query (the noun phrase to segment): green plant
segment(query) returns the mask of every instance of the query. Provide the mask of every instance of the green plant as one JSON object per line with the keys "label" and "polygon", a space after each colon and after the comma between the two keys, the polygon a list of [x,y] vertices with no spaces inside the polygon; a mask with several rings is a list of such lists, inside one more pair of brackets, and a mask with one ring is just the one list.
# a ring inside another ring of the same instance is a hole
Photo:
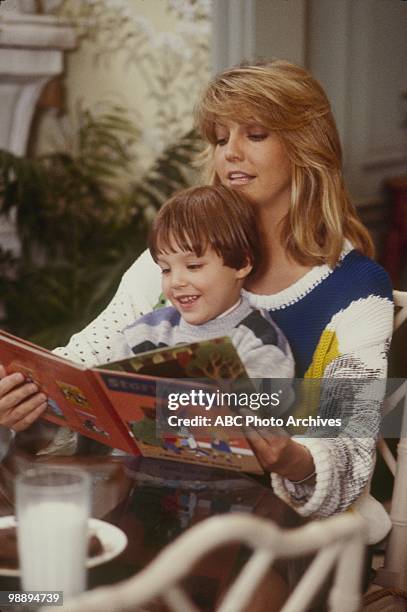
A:
{"label": "green plant", "polygon": [[14,333],[50,348],[66,342],[70,335],[88,323],[109,301],[124,271],[145,247],[149,217],[172,192],[190,184],[191,174],[186,170],[200,145],[192,131],[165,152],[138,184],[127,183],[126,188],[120,187],[119,177],[133,160],[128,153],[130,141],[137,137],[137,131],[119,107],[97,114],[82,110],[80,125],[71,151],[54,153],[34,159],[20,158],[0,150],[0,213],[14,217],[21,248],[18,254],[0,249],[0,288],[3,310],[1,325]]}

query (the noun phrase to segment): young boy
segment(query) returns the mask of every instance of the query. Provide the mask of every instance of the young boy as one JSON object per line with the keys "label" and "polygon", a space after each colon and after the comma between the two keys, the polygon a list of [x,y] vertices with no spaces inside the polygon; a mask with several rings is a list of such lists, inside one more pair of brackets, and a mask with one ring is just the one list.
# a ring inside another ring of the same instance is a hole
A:
{"label": "young boy", "polygon": [[125,328],[123,332],[127,343],[135,354],[161,347],[191,342],[229,335],[248,373],[251,378],[291,378],[294,374],[293,359],[287,341],[266,313],[252,308],[241,294],[244,279],[255,270],[261,257],[255,213],[251,204],[238,193],[223,186],[204,186],[185,190],[175,195],[161,208],[154,221],[149,239],[149,246],[152,257],[161,268],[163,294],[172,305],[146,314]]}
{"label": "young boy", "polygon": [[[294,375],[294,361],[287,341],[267,312],[253,309],[240,293],[246,277],[255,271],[261,257],[255,213],[251,204],[242,195],[223,186],[206,186],[185,190],[175,195],[160,209],[154,221],[149,238],[150,253],[162,270],[162,289],[165,298],[171,302],[172,306],[160,308],[138,318],[113,337],[102,312],[97,328],[93,323],[89,328],[90,357],[85,361],[84,351],[87,347],[73,339],[74,354],[66,349],[59,349],[57,354],[92,365],[127,358],[134,354],[162,347],[229,335],[250,377],[254,379],[291,379]],[[67,436],[72,439],[72,448],[76,443],[75,435],[62,429],[49,448],[41,452],[47,454],[67,445]],[[287,393],[279,412],[292,401],[291,393]],[[108,345],[103,348],[100,339],[101,330]],[[102,358],[99,353],[107,355],[111,350],[115,358]]]}

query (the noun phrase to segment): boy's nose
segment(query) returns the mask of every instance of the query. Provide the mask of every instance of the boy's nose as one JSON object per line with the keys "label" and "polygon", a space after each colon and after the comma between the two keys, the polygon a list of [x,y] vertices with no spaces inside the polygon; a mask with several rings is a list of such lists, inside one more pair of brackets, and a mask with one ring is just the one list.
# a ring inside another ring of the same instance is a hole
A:
{"label": "boy's nose", "polygon": [[182,272],[183,271],[174,271],[171,277],[171,284],[173,288],[184,287],[187,283],[185,276]]}

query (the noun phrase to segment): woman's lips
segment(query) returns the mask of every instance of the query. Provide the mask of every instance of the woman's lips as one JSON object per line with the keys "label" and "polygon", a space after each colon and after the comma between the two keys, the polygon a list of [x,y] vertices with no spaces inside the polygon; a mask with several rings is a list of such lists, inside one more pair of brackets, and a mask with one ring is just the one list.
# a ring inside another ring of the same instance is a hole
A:
{"label": "woman's lips", "polygon": [[253,176],[243,172],[233,171],[235,172],[229,172],[227,176],[229,181],[233,185],[243,185],[248,183],[256,177]]}

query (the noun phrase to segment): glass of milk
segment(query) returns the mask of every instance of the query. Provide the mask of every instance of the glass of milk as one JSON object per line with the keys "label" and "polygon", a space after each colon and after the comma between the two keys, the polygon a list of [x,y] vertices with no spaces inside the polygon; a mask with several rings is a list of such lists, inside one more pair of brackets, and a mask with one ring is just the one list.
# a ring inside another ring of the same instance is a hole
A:
{"label": "glass of milk", "polygon": [[22,585],[23,590],[50,591],[63,591],[64,600],[86,590],[86,562],[88,543],[88,522],[90,506],[90,476],[85,472],[77,468],[53,467],[43,466],[25,471],[16,480],[17,535]]}

